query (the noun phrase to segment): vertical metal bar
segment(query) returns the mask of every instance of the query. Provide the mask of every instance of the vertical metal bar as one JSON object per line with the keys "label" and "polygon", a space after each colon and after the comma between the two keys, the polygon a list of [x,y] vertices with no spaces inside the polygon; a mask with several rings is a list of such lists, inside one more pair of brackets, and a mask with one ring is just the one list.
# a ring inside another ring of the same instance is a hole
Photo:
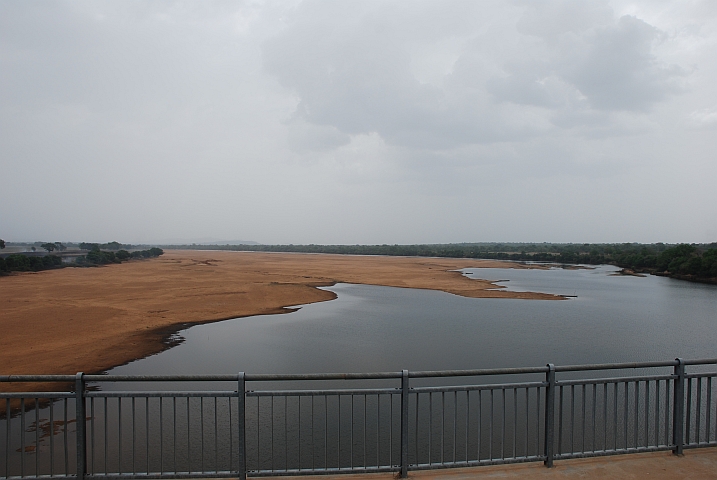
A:
{"label": "vertical metal bar", "polygon": [[[328,399],[328,395],[325,395],[324,398],[325,413],[324,432],[324,469],[328,470]],[[378,431],[378,425],[377,427],[377,433]],[[377,457],[378,459],[378,452]]]}
{"label": "vertical metal bar", "polygon": [[670,443],[669,438],[669,416],[670,412],[669,403],[669,398],[670,382],[667,378],[665,381],[665,392],[664,425],[664,442],[666,446]]}
{"label": "vertical metal bar", "polygon": [[711,403],[712,393],[712,382],[711,384],[712,377],[707,377],[707,390],[706,413],[706,440],[708,444],[711,440],[711,407],[712,401]]}
{"label": "vertical metal bar", "polygon": [[624,398],[624,440],[624,448],[627,449],[628,447],[628,423],[629,419],[628,415],[629,405],[628,401],[629,393],[629,382],[624,382],[625,387]]}
{"label": "vertical metal bar", "polygon": [[445,392],[441,392],[441,464],[445,463],[444,462],[445,448],[445,409],[446,411],[445,402]]}
{"label": "vertical metal bar", "polygon": [[654,430],[655,446],[659,446],[659,436],[660,424],[659,420],[660,414],[659,416],[660,410],[660,384],[661,380],[657,379],[655,383],[655,411],[654,422],[655,428]]}
{"label": "vertical metal bar", "polygon": [[[21,441],[20,444],[21,449],[20,462],[20,476],[23,477],[25,476],[25,456],[26,452],[25,443],[25,413],[26,407],[25,402],[25,398],[23,397],[20,402],[20,437]],[[64,424],[67,425],[67,423]]]}
{"label": "vertical metal bar", "polygon": [[607,396],[608,386],[606,382],[603,385],[603,440],[602,444],[603,448],[603,452],[607,450],[607,412],[608,414],[607,403],[608,399]]}
{"label": "vertical metal bar", "polygon": [[[163,449],[163,438],[164,440],[163,433],[163,398],[159,397],[159,421],[160,443],[160,457],[159,472],[160,474],[164,472]],[[231,446],[230,451],[231,453]]]}
{"label": "vertical metal bar", "polygon": [[[377,407],[376,428],[376,466],[379,467],[380,465],[380,394],[376,393],[377,403]],[[326,433],[326,427],[325,430]]]}
{"label": "vertical metal bar", "polygon": [[696,443],[698,444],[700,443],[701,423],[700,424],[701,417],[701,413],[702,407],[701,409],[702,401],[701,403],[702,391],[702,378],[696,378],[697,386],[697,395],[696,416],[695,414],[696,420],[696,424],[695,428],[696,436]]}
{"label": "vertical metal bar", "polygon": [[679,455],[683,455],[684,437],[684,411],[685,405],[684,390],[685,370],[684,361],[680,358],[676,358],[677,364],[674,368],[674,374],[676,377],[674,381],[673,420],[673,453]]}
{"label": "vertical metal bar", "polygon": [[190,446],[190,441],[192,437],[192,433],[189,427],[189,397],[185,397],[187,398],[187,473],[191,473],[192,469],[192,450]]}
{"label": "vertical metal bar", "polygon": [[75,381],[76,403],[76,432],[77,476],[77,480],[83,480],[86,472],[86,459],[85,416],[86,418],[85,409],[84,390],[85,386],[82,372],[77,372]]}
{"label": "vertical metal bar", "polygon": [[[366,468],[366,401],[369,397],[365,394],[363,397],[363,468]],[[313,423],[312,426],[311,424],[313,436]],[[418,430],[415,431],[418,432]],[[415,440],[418,441],[418,439]]]}
{"label": "vertical metal bar", "polygon": [[105,396],[103,403],[104,427],[104,466],[105,474],[108,474],[108,412],[107,406],[108,400]]}
{"label": "vertical metal bar", "polygon": [[501,391],[502,395],[502,408],[501,435],[500,458],[503,459],[504,457],[505,433],[506,431],[506,407],[505,403],[506,397],[506,389],[502,387]]}
{"label": "vertical metal bar", "polygon": [[[5,398],[6,416],[6,437],[5,460],[5,479],[9,478],[9,463],[10,441],[10,427],[11,419],[10,402],[10,398]],[[52,435],[51,437],[51,453],[52,451],[53,444],[52,441]]]}
{"label": "vertical metal bar", "polygon": [[468,462],[469,460],[469,441],[470,419],[470,396],[471,390],[466,390],[466,416],[465,439],[465,461]]}
{"label": "vertical metal bar", "polygon": [[[95,402],[94,397],[90,399],[91,413],[90,412],[91,425],[91,441],[90,443],[92,452],[91,455],[91,472],[93,475],[96,471],[95,461],[96,463],[95,448],[96,450],[95,441]],[[50,432],[52,432],[52,426],[50,423]]]}
{"label": "vertical metal bar", "polygon": [[389,394],[389,414],[390,418],[389,425],[389,465],[393,466],[393,460],[392,462],[393,454],[393,443],[392,439],[393,425],[393,412],[394,394]]}
{"label": "vertical metal bar", "polygon": [[[354,396],[355,395],[351,394],[351,401],[350,424],[350,467],[353,468],[353,463],[354,459],[353,452],[354,428]],[[406,440],[407,442],[407,435]],[[407,424],[406,427],[407,429]]]}
{"label": "vertical metal bar", "polygon": [[575,426],[575,385],[570,385],[571,394],[570,392],[571,400],[571,404],[570,408],[571,414],[570,431],[571,453],[575,452],[574,438]]}
{"label": "vertical metal bar", "polygon": [[453,433],[453,463],[457,462],[456,461],[457,443],[457,391],[454,391],[454,404],[453,406],[454,410]]}
{"label": "vertical metal bar", "polygon": [[146,452],[145,450],[146,456],[146,473],[148,474],[150,473],[149,466],[149,457],[150,459],[149,452],[149,397],[145,397],[145,446]]}
{"label": "vertical metal bar", "polygon": [[557,452],[558,454],[562,453],[563,435],[563,427],[564,405],[564,389],[563,385],[559,385],[559,405],[558,410],[559,414],[558,419],[558,447]]}
{"label": "vertical metal bar", "polygon": [[[257,407],[256,424],[257,428],[256,439],[256,451],[257,465],[257,469],[261,469],[260,452],[260,405],[261,397],[256,397],[257,401]],[[300,404],[299,406],[299,420],[300,418]],[[299,446],[299,457],[300,455],[300,444]],[[300,439],[300,429],[299,431],[299,441]],[[300,419],[299,421],[299,429],[300,427]]]}
{"label": "vertical metal bar", "polygon": [[409,371],[404,369],[402,372],[401,391],[401,469],[400,478],[407,478],[408,474],[408,426],[409,386]]}
{"label": "vertical metal bar", "polygon": [[586,419],[586,386],[584,383],[582,386],[581,401],[582,405],[581,414],[581,421],[582,425],[581,430],[581,452],[585,452],[585,441]]}
{"label": "vertical metal bar", "polygon": [[39,441],[40,422],[39,417],[39,398],[36,397],[34,400],[35,414],[35,474],[36,477],[39,477],[39,446],[40,448]]}
{"label": "vertical metal bar", "polygon": [[478,417],[477,440],[477,460],[480,461],[481,448],[482,432],[482,390],[478,390]]}
{"label": "vertical metal bar", "polygon": [[64,469],[65,475],[69,474],[69,470],[68,445],[69,445],[68,440],[68,399],[64,397],[63,402],[63,437]]}
{"label": "vertical metal bar", "polygon": [[493,439],[493,430],[494,408],[494,389],[490,388],[490,414],[489,433],[490,431],[489,438],[490,439],[489,446],[489,460],[493,459],[492,451]]}
{"label": "vertical metal bar", "polygon": [[419,462],[418,457],[419,459],[419,416],[420,394],[416,392],[416,400],[415,423],[415,463],[418,464]]}
{"label": "vertical metal bar", "polygon": [[200,464],[201,472],[205,472],[204,459],[205,461],[204,448],[204,442],[205,438],[204,431],[204,397],[200,397],[200,444],[201,448],[200,449],[201,459]]}
{"label": "vertical metal bar", "polygon": [[554,411],[556,382],[555,373],[555,366],[552,364],[547,364],[548,370],[546,373],[546,380],[547,384],[546,389],[545,414],[545,437],[544,444],[545,466],[549,468],[553,467],[554,447]]}
{"label": "vertical metal bar", "polygon": [[[275,469],[274,454],[274,397],[273,395],[269,398],[271,399],[270,420],[270,425],[271,447],[271,469],[273,470]],[[313,408],[313,396],[312,398],[312,410]]]}
{"label": "vertical metal bar", "polygon": [[131,424],[132,436],[132,474],[136,473],[135,461],[136,455],[136,427],[135,423],[136,413],[136,401],[135,396],[131,397],[132,403],[131,401],[132,409],[132,420]]}
{"label": "vertical metal bar", "polygon": [[246,412],[245,407],[246,390],[245,387],[245,373],[241,371],[238,375],[237,390],[238,408],[237,419],[238,441],[238,463],[237,468],[240,480],[246,480],[246,448],[245,425]]}
{"label": "vertical metal bar", "polygon": [[428,431],[429,429],[428,438],[428,464],[432,464],[432,434],[433,412],[433,403],[432,398],[434,394],[433,392],[428,392],[429,402],[429,414]]}
{"label": "vertical metal bar", "polygon": [[515,458],[517,457],[517,449],[516,445],[517,439],[517,388],[513,388],[513,397],[512,395],[513,403],[513,432],[512,453],[512,457]]}
{"label": "vertical metal bar", "polygon": [[593,433],[592,444],[592,451],[595,452],[596,450],[596,420],[597,402],[596,404],[597,395],[596,397],[597,384],[591,384],[592,390],[592,429]]}
{"label": "vertical metal bar", "polygon": [[340,456],[341,458],[341,394],[337,395],[338,405],[338,417],[337,428],[338,432],[337,445],[338,450],[337,455],[337,468],[341,468]]}
{"label": "vertical metal bar", "polygon": [[[217,397],[214,397],[214,438],[215,436],[214,449],[215,456],[214,471],[215,473],[219,471],[218,464],[218,430],[217,411],[218,401]],[[272,444],[272,469],[273,467],[273,443]],[[273,405],[273,396],[272,398],[272,407]],[[272,423],[273,421],[273,414],[272,416]],[[273,436],[271,441],[273,442]]]}
{"label": "vertical metal bar", "polygon": [[541,438],[540,433],[540,401],[541,397],[540,392],[540,387],[536,387],[536,431],[536,457],[540,455],[541,450],[540,449],[540,442]]}
{"label": "vertical metal bar", "polygon": [[529,436],[530,424],[530,409],[529,405],[530,401],[529,387],[525,387],[525,456],[528,457],[529,455],[529,440],[530,434]]}
{"label": "vertical metal bar", "polygon": [[634,419],[634,430],[633,434],[634,440],[634,444],[635,448],[639,448],[639,435],[638,437],[639,429],[639,402],[640,394],[639,396],[640,386],[640,381],[635,381],[635,396]]}
{"label": "vertical metal bar", "polygon": [[289,396],[284,396],[284,426],[285,426],[284,430],[285,436],[284,435],[285,443],[284,441],[285,447],[285,470],[289,471],[288,470],[288,400]]}
{"label": "vertical metal bar", "polygon": [[614,407],[613,416],[613,449],[617,451],[618,423],[618,384],[616,381],[613,385],[613,396],[614,402],[613,409]]}
{"label": "vertical metal bar", "polygon": [[[50,436],[49,440],[50,446],[50,477],[54,476],[54,424],[54,401],[50,398],[49,413],[49,418]],[[9,449],[9,437],[6,443],[6,473],[5,477],[8,478],[7,465],[7,452]],[[10,417],[8,410],[6,418],[6,429],[9,429]],[[9,407],[9,399],[6,400],[6,407],[10,408]],[[709,420],[708,423],[709,426]]]}
{"label": "vertical metal bar", "polygon": [[228,471],[233,471],[233,457],[234,459],[233,437],[234,431],[233,433],[232,404],[232,398],[230,395],[227,399],[228,407],[228,435],[229,441],[228,464]]}
{"label": "vertical metal bar", "polygon": [[693,379],[689,378],[686,385],[687,389],[687,401],[685,413],[685,427],[686,431],[684,439],[684,444],[690,444],[691,440],[692,409],[692,384]]}
{"label": "vertical metal bar", "polygon": [[[311,397],[311,408],[310,412],[311,428],[311,455],[312,459],[311,460],[312,470],[315,470],[315,457],[314,434],[314,394]],[[365,448],[365,427],[364,429],[364,450]],[[272,455],[273,453],[273,435],[272,437]],[[365,458],[365,450],[364,452],[364,460]],[[273,402],[273,396],[272,399]]]}
{"label": "vertical metal bar", "polygon": [[178,472],[177,461],[177,414],[176,397],[172,397],[173,403],[172,401],[173,409],[173,464],[175,476]]}
{"label": "vertical metal bar", "polygon": [[649,414],[650,392],[650,381],[646,379],[645,384],[645,413],[644,417],[645,420],[644,439],[645,446],[649,446]]}

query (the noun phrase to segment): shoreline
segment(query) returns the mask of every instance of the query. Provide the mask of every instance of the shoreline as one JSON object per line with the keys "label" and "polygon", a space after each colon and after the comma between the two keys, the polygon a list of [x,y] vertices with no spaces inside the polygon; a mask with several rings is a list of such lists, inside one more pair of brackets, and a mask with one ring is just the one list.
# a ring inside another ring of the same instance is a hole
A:
{"label": "shoreline", "polygon": [[[160,258],[92,268],[70,268],[12,275],[0,278],[0,326],[4,333],[0,341],[0,374],[51,374],[98,373],[162,351],[177,344],[170,339],[179,331],[196,325],[250,316],[293,312],[294,306],[332,300],[337,294],[318,288],[341,283],[348,283],[436,290],[472,298],[506,298],[556,300],[563,296],[531,292],[511,292],[486,280],[470,279],[456,269],[468,268],[546,268],[541,266],[489,260],[414,257],[349,256],[330,254],[314,254],[169,250]],[[2,390],[15,390],[20,384],[3,384]]]}

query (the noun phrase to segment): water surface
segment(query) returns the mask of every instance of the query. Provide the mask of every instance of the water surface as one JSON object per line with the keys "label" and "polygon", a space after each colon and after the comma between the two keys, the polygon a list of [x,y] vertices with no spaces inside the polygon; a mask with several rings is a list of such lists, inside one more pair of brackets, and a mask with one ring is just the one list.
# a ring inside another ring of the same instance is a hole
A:
{"label": "water surface", "polygon": [[661,360],[717,356],[717,286],[698,284],[661,277],[616,276],[614,267],[602,266],[597,268],[572,270],[556,268],[547,270],[504,269],[465,269],[466,276],[499,281],[511,290],[543,292],[578,296],[561,301],[466,298],[444,292],[364,285],[338,284],[327,289],[337,293],[337,300],[303,306],[294,313],[248,317],[192,327],[179,333],[185,340],[182,344],[159,354],[113,369],[111,373],[123,374],[236,373],[370,372],[375,371],[459,369],[567,364]]}

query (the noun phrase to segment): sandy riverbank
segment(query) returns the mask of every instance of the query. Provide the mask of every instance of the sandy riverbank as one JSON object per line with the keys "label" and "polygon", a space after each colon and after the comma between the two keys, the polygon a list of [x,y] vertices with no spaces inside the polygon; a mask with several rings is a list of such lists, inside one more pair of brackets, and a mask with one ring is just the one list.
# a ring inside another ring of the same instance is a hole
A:
{"label": "sandy riverbank", "polygon": [[448,259],[209,251],[169,251],[160,258],[94,268],[70,268],[0,277],[0,374],[70,374],[78,371],[97,372],[164,350],[164,341],[168,334],[193,323],[203,323],[244,316],[288,312],[291,306],[335,299],[334,293],[315,288],[340,282],[438,290],[468,297],[493,298],[556,299],[563,297],[538,293],[502,291],[488,281],[469,279],[454,270],[469,267],[497,267],[528,268],[513,263],[464,259]]}

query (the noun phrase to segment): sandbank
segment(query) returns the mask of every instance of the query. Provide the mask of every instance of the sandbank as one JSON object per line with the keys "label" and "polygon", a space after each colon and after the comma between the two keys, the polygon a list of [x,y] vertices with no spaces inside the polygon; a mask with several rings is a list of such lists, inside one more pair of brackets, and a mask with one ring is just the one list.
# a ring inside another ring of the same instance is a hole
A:
{"label": "sandbank", "polygon": [[[72,374],[77,372],[96,373],[162,351],[170,334],[190,325],[254,315],[292,312],[291,306],[331,300],[336,294],[315,287],[332,285],[339,282],[437,290],[467,297],[484,298],[558,299],[565,297],[541,293],[505,291],[486,280],[469,279],[455,270],[470,267],[501,268],[545,268],[500,261],[461,259],[210,251],[185,251],[169,250],[160,258],[92,268],[68,268],[0,277],[0,375],[19,374]],[[17,389],[5,383],[0,389]]]}

